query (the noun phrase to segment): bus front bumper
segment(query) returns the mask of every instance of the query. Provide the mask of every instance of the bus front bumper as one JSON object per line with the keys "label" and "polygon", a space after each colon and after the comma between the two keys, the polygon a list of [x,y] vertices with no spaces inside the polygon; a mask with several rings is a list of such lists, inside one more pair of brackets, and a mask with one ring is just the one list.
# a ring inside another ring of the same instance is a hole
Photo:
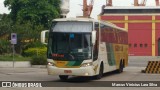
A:
{"label": "bus front bumper", "polygon": [[66,75],[81,76],[94,76],[96,74],[92,66],[85,67],[75,68],[58,68],[54,66],[47,66],[48,71],[48,75]]}

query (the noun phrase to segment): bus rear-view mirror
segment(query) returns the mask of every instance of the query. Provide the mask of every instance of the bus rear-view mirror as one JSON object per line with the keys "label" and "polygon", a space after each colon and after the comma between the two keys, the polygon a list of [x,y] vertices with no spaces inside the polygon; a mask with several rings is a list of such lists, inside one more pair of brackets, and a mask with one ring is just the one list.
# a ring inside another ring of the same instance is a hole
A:
{"label": "bus rear-view mirror", "polygon": [[45,30],[41,32],[41,43],[46,44],[47,44],[46,41],[47,41],[46,38],[47,34],[49,31],[50,30]]}
{"label": "bus rear-view mirror", "polygon": [[92,44],[95,45],[96,39],[96,31],[94,31],[96,30],[92,31]]}

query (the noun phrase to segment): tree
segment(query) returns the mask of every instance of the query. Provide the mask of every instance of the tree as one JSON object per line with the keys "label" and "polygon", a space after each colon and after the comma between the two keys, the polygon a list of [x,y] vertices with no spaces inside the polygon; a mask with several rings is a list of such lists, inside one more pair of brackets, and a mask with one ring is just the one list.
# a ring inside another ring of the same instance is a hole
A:
{"label": "tree", "polygon": [[15,22],[26,23],[24,22],[29,21],[33,23],[31,24],[37,25],[41,24],[48,28],[49,26],[49,21],[50,21],[55,18],[58,18],[60,15],[60,2],[61,4],[60,0],[5,0],[4,3],[4,4],[7,8],[8,6],[11,11],[10,15],[11,15],[12,20]]}
{"label": "tree", "polygon": [[1,20],[3,15],[1,13],[0,16],[0,20]]}
{"label": "tree", "polygon": [[[8,38],[5,38],[5,40],[10,40],[10,34],[14,32],[15,33],[17,33],[17,36],[18,42],[16,46],[16,52],[20,53],[21,55],[22,50],[26,48],[28,44],[30,44],[41,41],[40,40],[40,34],[41,30],[48,29],[52,20],[52,19],[60,17],[60,0],[5,0],[4,3],[5,7],[8,7],[11,11],[9,15],[8,14],[6,19],[3,14],[2,19],[0,23],[0,31],[2,31],[8,34]],[[0,33],[1,35],[2,33],[0,32]]]}
{"label": "tree", "polygon": [[12,21],[10,18],[11,17],[7,14],[1,14],[0,17],[0,38],[7,34],[7,33],[11,33]]}
{"label": "tree", "polygon": [[8,14],[1,14],[0,17],[0,54],[10,53],[11,52],[11,48],[9,40],[9,33],[11,33],[11,29],[12,25],[11,26],[12,21],[9,16]]}
{"label": "tree", "polygon": [[[37,37],[35,36],[38,35],[33,32],[36,32],[38,33],[41,31],[37,32],[37,28],[37,27],[42,26],[44,26],[45,29],[48,29],[50,25],[49,22],[53,20],[52,19],[59,17],[60,17],[60,0],[5,0],[4,3],[4,5],[10,9],[11,11],[9,15],[13,23],[12,24],[10,30],[12,30],[16,28],[16,32],[23,32],[21,31],[27,32],[31,32],[32,35],[33,33],[36,34],[31,36]],[[27,26],[28,24],[29,26],[29,27]],[[29,24],[30,22],[30,26]],[[18,26],[18,30],[17,28]],[[29,28],[31,29],[28,29]],[[14,31],[15,33],[15,30]],[[28,31],[25,31],[26,30]]]}
{"label": "tree", "polygon": [[40,40],[40,36],[41,30],[45,30],[44,29],[43,25],[34,25],[34,29],[32,23],[30,21],[26,21],[26,22],[23,23],[25,24],[17,23],[12,27],[12,31],[17,33],[17,39],[18,43],[14,46],[16,46],[16,49],[17,53],[22,53],[23,51],[21,50],[24,50],[28,45],[32,43],[39,42]]}

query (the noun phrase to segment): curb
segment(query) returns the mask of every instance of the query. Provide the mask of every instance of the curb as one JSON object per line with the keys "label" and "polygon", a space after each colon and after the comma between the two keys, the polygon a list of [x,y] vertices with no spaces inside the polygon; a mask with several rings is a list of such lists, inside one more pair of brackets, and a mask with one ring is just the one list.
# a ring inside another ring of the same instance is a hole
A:
{"label": "curb", "polygon": [[[30,61],[15,61],[14,64],[14,68],[47,68],[47,65],[31,65]],[[0,68],[13,68],[13,61],[0,61]]]}

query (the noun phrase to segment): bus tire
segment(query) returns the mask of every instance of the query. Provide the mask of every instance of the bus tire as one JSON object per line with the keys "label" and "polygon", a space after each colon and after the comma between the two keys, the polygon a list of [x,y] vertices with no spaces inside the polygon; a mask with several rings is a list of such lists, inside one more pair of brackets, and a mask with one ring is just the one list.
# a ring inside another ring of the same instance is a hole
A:
{"label": "bus tire", "polygon": [[66,81],[68,79],[68,75],[59,75],[59,77],[62,81]]}
{"label": "bus tire", "polygon": [[123,60],[121,60],[118,71],[118,73],[122,73],[123,71],[124,65],[122,61]]}
{"label": "bus tire", "polygon": [[101,63],[99,73],[100,74],[96,75],[96,79],[101,79],[103,75],[103,63]]}

